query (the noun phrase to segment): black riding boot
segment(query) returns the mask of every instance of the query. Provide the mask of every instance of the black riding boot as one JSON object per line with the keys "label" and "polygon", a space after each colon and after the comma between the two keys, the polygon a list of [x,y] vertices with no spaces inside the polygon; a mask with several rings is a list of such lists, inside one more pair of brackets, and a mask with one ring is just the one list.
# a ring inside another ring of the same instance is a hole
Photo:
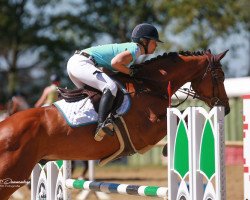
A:
{"label": "black riding boot", "polygon": [[114,99],[116,97],[114,97],[109,89],[105,89],[101,98],[99,106],[98,117],[98,123],[94,139],[97,141],[101,141],[106,134],[107,134],[111,135],[108,133],[112,132],[113,126],[114,125],[110,122],[108,122],[106,123],[105,121],[109,114],[112,108]]}

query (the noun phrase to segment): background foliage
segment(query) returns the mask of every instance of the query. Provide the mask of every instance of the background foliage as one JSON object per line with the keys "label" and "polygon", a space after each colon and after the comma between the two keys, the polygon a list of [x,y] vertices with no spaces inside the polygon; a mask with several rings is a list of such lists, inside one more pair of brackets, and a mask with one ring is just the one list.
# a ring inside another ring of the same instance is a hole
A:
{"label": "background foliage", "polygon": [[[44,86],[48,84],[48,78],[52,72],[57,72],[63,76],[63,86],[72,87],[72,85],[67,77],[66,68],[67,61],[76,49],[83,49],[92,45],[114,42],[121,42],[130,41],[130,34],[137,23],[148,22],[153,24],[159,28],[161,39],[165,41],[164,45],[159,46],[161,51],[180,50],[184,49],[193,50],[207,49],[219,38],[225,39],[231,35],[236,34],[242,31],[246,33],[245,41],[250,45],[250,35],[249,14],[250,2],[247,0],[221,0],[213,1],[205,0],[201,1],[197,0],[160,0],[156,1],[146,0],[74,0],[70,1],[64,0],[0,0],[0,85],[0,100],[3,104],[15,89],[20,89],[25,93],[29,95],[29,101],[32,105],[41,93]],[[179,43],[170,39],[170,35],[178,36],[182,35],[183,40]],[[232,49],[237,51],[237,46],[233,46]],[[250,75],[250,68],[248,74],[245,75]],[[232,76],[230,73],[226,76]]]}

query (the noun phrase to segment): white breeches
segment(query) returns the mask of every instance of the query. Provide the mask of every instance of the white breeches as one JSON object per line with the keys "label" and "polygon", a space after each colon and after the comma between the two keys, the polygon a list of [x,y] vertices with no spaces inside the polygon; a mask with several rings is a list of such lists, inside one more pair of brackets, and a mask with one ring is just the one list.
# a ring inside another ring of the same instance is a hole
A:
{"label": "white breeches", "polygon": [[[107,75],[99,69],[95,67],[93,62],[88,58],[84,56],[78,54],[74,54],[69,60],[67,64],[67,71],[70,78],[77,88],[82,88],[85,84],[90,86],[101,91],[102,93],[105,89],[109,89],[114,97],[115,95],[116,97],[117,90],[117,86],[115,82]],[[100,72],[102,73],[96,73],[96,71]]]}

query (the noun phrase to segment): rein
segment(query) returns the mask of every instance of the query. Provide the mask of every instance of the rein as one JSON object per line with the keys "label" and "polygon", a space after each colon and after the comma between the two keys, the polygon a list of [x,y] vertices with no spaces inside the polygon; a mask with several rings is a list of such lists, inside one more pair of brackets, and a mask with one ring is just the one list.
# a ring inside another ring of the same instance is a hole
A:
{"label": "rein", "polygon": [[172,105],[170,106],[175,108],[179,106],[185,102],[188,98],[190,96],[191,98],[192,96],[194,100],[195,98],[199,99],[199,97],[194,91],[191,87],[190,85],[190,88],[180,88],[176,91],[178,91],[182,93],[187,95],[184,100],[183,99],[180,103],[180,100],[176,93],[174,94],[177,99],[178,99],[179,103],[174,105]]}

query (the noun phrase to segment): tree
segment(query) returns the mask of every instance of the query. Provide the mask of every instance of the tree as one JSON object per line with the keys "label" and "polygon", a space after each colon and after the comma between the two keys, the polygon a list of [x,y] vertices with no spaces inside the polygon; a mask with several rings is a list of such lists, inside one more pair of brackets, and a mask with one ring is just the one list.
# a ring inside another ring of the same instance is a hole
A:
{"label": "tree", "polygon": [[[42,77],[43,71],[47,76],[54,71],[61,72],[65,68],[65,64],[68,56],[73,51],[75,43],[71,41],[71,37],[65,37],[58,28],[53,26],[53,12],[49,12],[49,8],[55,6],[62,1],[37,1],[21,0],[17,1],[11,0],[4,0],[0,2],[0,36],[1,34],[0,42],[1,46],[0,51],[0,73],[5,77],[1,81],[6,89],[2,93],[6,95],[12,93],[13,91],[21,88],[31,93],[32,89],[36,89],[36,84],[34,84],[33,77]],[[42,82],[38,82],[38,84],[47,84],[46,79],[42,79]]]}
{"label": "tree", "polygon": [[0,41],[1,45],[0,56],[0,72],[7,75],[3,81],[3,85],[7,86],[9,94],[17,88],[25,88],[29,94],[31,90],[37,90],[36,84],[29,84],[35,76],[37,84],[41,86],[46,84],[46,79],[37,80],[40,77],[47,77],[53,71],[58,71],[62,73],[65,71],[67,60],[73,53],[75,49],[81,49],[88,47],[106,37],[109,42],[120,42],[129,41],[131,32],[133,28],[137,23],[145,22],[153,22],[157,25],[162,25],[165,19],[160,17],[158,20],[155,4],[150,1],[131,1],[127,0],[100,1],[102,0],[92,1],[88,0],[84,1],[68,1],[58,0],[46,1],[34,0],[36,1],[24,0],[17,1],[11,0],[3,0],[0,4],[0,32],[1,36]]}
{"label": "tree", "polygon": [[[24,0],[17,1],[9,0],[3,0],[0,4],[0,33],[1,37],[0,40],[1,46],[0,51],[1,65],[0,67],[1,73],[6,75],[3,85],[7,88],[9,95],[15,90],[24,86],[24,84],[29,86],[32,84],[29,84],[32,79],[31,72],[32,68],[36,67],[45,66],[46,61],[41,58],[45,57],[45,52],[55,43],[59,44],[59,40],[53,40],[40,34],[42,30],[46,28],[43,23],[41,23],[43,16],[36,18],[34,13],[32,10],[34,8],[30,1]],[[41,13],[44,7],[40,7],[39,9]],[[63,47],[60,52],[64,50]]]}
{"label": "tree", "polygon": [[[83,49],[90,46],[110,42],[121,42],[130,41],[131,32],[137,23],[148,22],[154,24],[160,31],[160,35],[163,40],[168,42],[161,46],[163,51],[171,49],[180,49],[185,46],[190,50],[206,49],[219,37],[225,38],[232,33],[236,33],[243,28],[249,33],[249,16],[248,12],[249,2],[245,0],[234,1],[234,0],[203,1],[193,0],[180,0],[176,1],[164,0],[153,1],[149,0],[139,0],[135,1],[129,0],[79,0],[75,1],[55,0],[21,0],[17,1],[13,0],[2,0],[0,3],[0,74],[1,78],[0,83],[8,88],[8,92],[10,93],[17,88],[23,88],[28,92],[35,91],[46,84],[48,75],[54,71],[64,74],[66,67],[67,61],[76,49]],[[186,36],[182,46],[176,47],[168,38],[168,34],[163,34],[166,30],[176,34],[182,33]],[[0,91],[0,95],[7,93],[7,89],[3,91]],[[248,35],[248,40],[250,44],[249,34]]]}
{"label": "tree", "polygon": [[[202,1],[196,0],[188,1],[190,0],[175,1],[164,1],[163,5],[166,5],[170,16],[173,20],[174,25],[171,30],[176,34],[186,32],[192,37],[191,43],[188,44],[191,45],[191,48],[202,48],[206,49],[213,41],[219,37],[226,37],[231,34],[239,31],[241,27],[238,25],[242,24],[249,27],[249,17],[248,13],[247,0],[236,1],[232,0]],[[237,14],[241,12],[241,16]]]}
{"label": "tree", "polygon": [[129,0],[108,0],[110,1],[96,0],[97,1],[86,0],[85,2],[86,8],[81,15],[85,17],[84,21],[88,23],[96,28],[97,33],[105,33],[111,38],[112,42],[125,42],[131,40],[131,32],[136,25],[140,23],[145,22],[151,23],[160,26],[167,24],[167,18],[161,18],[159,17],[161,13],[157,10],[157,5],[154,1],[146,0],[131,1]]}

